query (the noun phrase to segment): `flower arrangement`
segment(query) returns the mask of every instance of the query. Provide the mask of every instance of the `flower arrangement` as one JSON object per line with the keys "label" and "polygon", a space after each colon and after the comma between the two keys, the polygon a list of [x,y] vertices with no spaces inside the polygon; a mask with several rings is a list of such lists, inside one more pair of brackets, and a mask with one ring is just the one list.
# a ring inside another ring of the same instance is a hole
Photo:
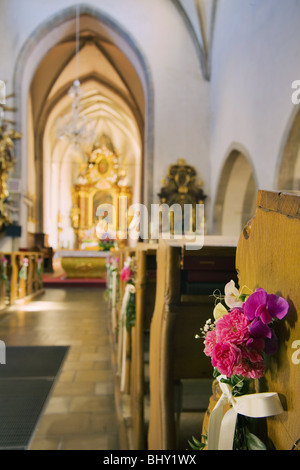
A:
{"label": "flower arrangement", "polygon": [[4,282],[7,282],[8,278],[7,277],[7,271],[8,259],[4,256],[2,256],[1,263],[1,277]]}
{"label": "flower arrangement", "polygon": [[[106,261],[107,281],[106,298],[107,300],[111,299],[112,294],[113,282],[113,272],[115,272],[119,275],[119,257],[115,256],[110,256],[110,255],[106,257]],[[117,284],[116,287],[116,293],[115,300],[113,300],[117,303],[119,299],[119,277],[117,274],[116,279]]]}
{"label": "flower arrangement", "polygon": [[19,279],[22,279],[27,280],[27,272],[29,261],[27,257],[24,257],[21,261],[21,267],[19,271]]}
{"label": "flower arrangement", "polygon": [[10,285],[8,271],[9,271],[8,267],[9,263],[9,259],[5,256],[3,254],[1,261],[1,278],[3,282],[4,286],[5,298],[5,303],[7,304],[9,303],[10,291]]}
{"label": "flower arrangement", "polygon": [[132,257],[127,257],[127,258],[121,271],[121,280],[125,282],[126,283],[130,282],[130,283],[134,284],[134,280],[136,269],[135,259]]}
{"label": "flower arrangement", "polygon": [[116,241],[108,236],[100,240],[98,245],[100,251],[110,251],[114,249]]}
{"label": "flower arrangement", "polygon": [[122,281],[126,283],[128,291],[128,296],[125,307],[125,314],[121,320],[125,322],[127,330],[129,330],[135,323],[135,287],[136,261],[134,257],[127,257],[127,258],[121,271],[120,277]]}
{"label": "flower arrangement", "polygon": [[[259,379],[264,376],[267,366],[267,357],[276,353],[278,349],[278,340],[273,326],[287,315],[289,308],[288,302],[283,298],[274,294],[269,294],[262,288],[258,288],[253,292],[245,287],[239,291],[232,280],[225,285],[225,296],[218,295],[215,291],[214,295],[217,300],[213,313],[214,321],[210,318],[200,330],[201,334],[195,336],[204,338],[204,354],[210,358],[214,370],[213,374],[214,378],[218,378],[219,382],[227,384],[232,397],[237,397],[249,394],[251,379]],[[238,425],[235,432],[234,449],[262,449],[266,447],[249,429],[249,419],[244,416],[238,415]],[[193,438],[192,448],[202,449],[206,442],[201,442]]]}
{"label": "flower arrangement", "polygon": [[202,331],[205,346],[204,353],[211,358],[212,364],[217,373],[224,375],[229,379],[235,375],[253,379],[261,378],[264,374],[266,369],[265,355],[273,355],[278,350],[278,340],[274,331],[274,324],[285,317],[289,308],[288,301],[274,294],[268,294],[263,288],[258,288],[252,293],[240,293],[235,286],[234,281],[230,281],[225,287],[225,294],[224,301],[229,310],[219,301],[214,308],[214,322],[208,320]]}
{"label": "flower arrangement", "polygon": [[42,286],[42,282],[43,266],[43,261],[44,261],[42,256],[39,256],[36,261],[37,263],[37,272],[38,286],[40,287]]}

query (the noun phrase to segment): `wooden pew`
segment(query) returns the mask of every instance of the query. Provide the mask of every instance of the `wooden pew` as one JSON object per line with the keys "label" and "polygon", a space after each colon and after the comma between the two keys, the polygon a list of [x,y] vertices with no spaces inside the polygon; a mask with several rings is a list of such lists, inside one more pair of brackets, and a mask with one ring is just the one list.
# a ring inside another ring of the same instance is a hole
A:
{"label": "wooden pew", "polygon": [[136,249],[137,268],[136,279],[136,318],[134,327],[132,328],[131,371],[131,387],[130,391],[131,401],[131,421],[133,448],[136,450],[142,450],[147,448],[147,408],[145,405],[148,395],[147,391],[148,379],[148,374],[146,369],[149,362],[149,338],[150,326],[155,304],[156,286],[156,256],[157,244],[139,243]]}
{"label": "wooden pew", "polygon": [[[186,379],[212,379],[212,367],[208,358],[204,356],[201,340],[196,340],[195,336],[208,318],[212,318],[214,303],[213,290],[218,287],[223,291],[225,284],[236,275],[235,266],[236,245],[231,242],[219,247],[224,240],[217,237],[207,238],[205,246],[199,250],[191,251],[185,249],[183,244],[164,241],[160,241],[157,251],[157,285],[155,306],[150,329],[150,410],[148,440],[148,450],[176,450],[178,445],[178,430],[176,426],[174,390],[175,384]],[[194,432],[201,433],[201,421]]]}
{"label": "wooden pew", "polygon": [[258,382],[258,391],[266,391],[277,392],[286,411],[280,415],[267,419],[267,432],[271,447],[280,450],[300,449],[300,402],[299,398],[300,382],[300,323],[299,319],[300,303],[300,195],[268,191],[259,191],[257,197],[257,203],[255,216],[246,226],[241,234],[237,248],[236,265],[239,277],[239,286],[246,285],[253,290],[258,287],[262,287],[269,293],[273,293],[284,297],[288,302],[290,307],[287,316],[276,325],[276,332],[279,339],[279,352],[271,359],[269,369],[264,378]]}

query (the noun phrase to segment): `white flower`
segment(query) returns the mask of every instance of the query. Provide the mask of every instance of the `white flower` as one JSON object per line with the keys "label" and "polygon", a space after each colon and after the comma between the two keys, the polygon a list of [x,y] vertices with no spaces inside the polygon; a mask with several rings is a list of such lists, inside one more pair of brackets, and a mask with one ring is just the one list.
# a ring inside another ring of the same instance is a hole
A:
{"label": "white flower", "polygon": [[228,313],[227,309],[223,306],[221,302],[218,302],[215,307],[213,313],[213,315],[216,321],[224,315]]}
{"label": "white flower", "polygon": [[124,262],[124,267],[129,267],[131,263],[132,259],[129,255]]}
{"label": "white flower", "polygon": [[240,294],[238,290],[235,286],[235,284],[233,280],[232,280],[226,284],[225,289],[225,301],[226,305],[230,308],[238,307],[242,307],[243,303],[240,299]]}

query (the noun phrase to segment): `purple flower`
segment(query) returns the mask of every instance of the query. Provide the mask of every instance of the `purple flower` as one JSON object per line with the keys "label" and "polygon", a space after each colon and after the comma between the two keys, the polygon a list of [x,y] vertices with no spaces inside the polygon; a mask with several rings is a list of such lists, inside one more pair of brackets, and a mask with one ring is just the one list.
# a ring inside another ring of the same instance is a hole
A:
{"label": "purple flower", "polygon": [[264,340],[264,352],[268,354],[274,354],[278,348],[278,341],[274,332],[269,325],[273,319],[281,320],[287,314],[289,307],[288,302],[283,298],[273,294],[267,294],[265,290],[260,288],[248,297],[248,298],[244,304],[244,313],[251,322],[249,329],[250,337],[254,338],[256,341],[262,337]]}
{"label": "purple flower", "polygon": [[252,294],[251,294],[243,305],[245,314],[250,321],[252,321],[255,319],[259,319],[264,325],[268,325],[274,318],[281,320],[287,314],[289,307],[288,302],[283,298],[273,294],[268,294],[263,288],[259,288]]}
{"label": "purple flower", "polygon": [[264,352],[269,355],[272,355],[276,353],[278,349],[279,345],[278,343],[278,339],[274,331],[272,329],[271,332],[271,337],[269,338],[265,338],[265,343]]}
{"label": "purple flower", "polygon": [[254,318],[249,327],[249,331],[251,336],[255,338],[271,338],[271,328],[266,324],[262,322],[260,318]]}

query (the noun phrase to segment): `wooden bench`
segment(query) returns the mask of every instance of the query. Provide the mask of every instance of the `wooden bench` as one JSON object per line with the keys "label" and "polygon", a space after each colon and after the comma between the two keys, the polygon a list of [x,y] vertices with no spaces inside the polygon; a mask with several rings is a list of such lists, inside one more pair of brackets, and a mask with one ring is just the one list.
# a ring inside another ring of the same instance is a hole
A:
{"label": "wooden bench", "polygon": [[150,326],[155,304],[156,286],[156,256],[157,244],[139,243],[136,249],[137,270],[136,277],[136,315],[135,324],[132,329],[131,370],[131,386],[130,390],[131,402],[131,420],[133,448],[136,450],[142,450],[147,448],[147,410],[146,401],[149,396],[148,390],[149,386],[149,372],[146,370],[149,363],[149,340]]}
{"label": "wooden bench", "polygon": [[[148,450],[174,450],[178,448],[179,431],[176,425],[176,412],[175,385],[185,380],[194,379],[204,380],[212,382],[212,367],[209,360],[203,353],[203,345],[201,340],[196,340],[195,336],[208,318],[212,318],[214,303],[213,291],[217,288],[223,291],[225,284],[236,276],[235,265],[236,246],[232,243],[219,246],[225,241],[217,237],[211,239],[211,245],[207,236],[206,244],[202,249],[193,251],[186,250],[183,244],[160,241],[157,251],[157,284],[155,306],[150,329],[150,407],[148,441]],[[195,432],[201,433],[201,421],[196,426]],[[189,447],[187,441],[185,449]]]}

